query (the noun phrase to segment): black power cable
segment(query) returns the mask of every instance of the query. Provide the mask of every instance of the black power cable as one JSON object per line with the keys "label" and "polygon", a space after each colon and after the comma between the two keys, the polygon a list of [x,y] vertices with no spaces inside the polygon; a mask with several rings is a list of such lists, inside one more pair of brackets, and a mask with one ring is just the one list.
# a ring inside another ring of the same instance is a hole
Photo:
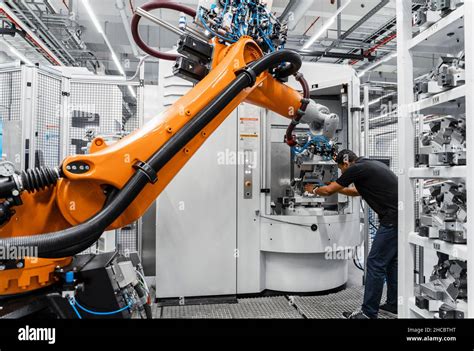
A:
{"label": "black power cable", "polygon": [[238,72],[236,77],[219,96],[215,98],[187,124],[168,142],[151,156],[146,162],[141,164],[137,171],[129,180],[121,190],[117,191],[113,198],[107,201],[102,210],[85,222],[74,227],[60,231],[41,235],[16,237],[0,239],[0,247],[8,248],[13,247],[36,247],[38,251],[38,257],[45,258],[59,258],[72,256],[86,249],[102,235],[103,231],[115,221],[130,205],[155,175],[179,152],[229,104],[243,90],[254,85],[258,76],[265,71],[279,66],[283,63],[288,63],[279,73],[280,77],[288,76],[297,72],[300,68],[302,63],[301,56],[296,52],[289,50],[282,50],[270,54],[252,63],[245,69]]}

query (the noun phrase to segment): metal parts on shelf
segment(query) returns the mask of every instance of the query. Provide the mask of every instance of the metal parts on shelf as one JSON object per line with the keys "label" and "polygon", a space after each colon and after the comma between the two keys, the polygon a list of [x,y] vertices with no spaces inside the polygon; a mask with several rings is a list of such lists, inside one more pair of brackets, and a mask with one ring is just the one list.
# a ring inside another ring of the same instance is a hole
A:
{"label": "metal parts on shelf", "polygon": [[415,30],[422,32],[441,19],[450,13],[455,10],[464,3],[464,0],[427,0],[426,3],[413,13],[413,25],[415,26]]}
{"label": "metal parts on shelf", "polygon": [[450,260],[447,254],[438,253],[439,262],[434,268],[429,282],[420,284],[419,289],[419,293],[416,297],[415,302],[418,308],[424,309],[435,313],[436,317],[442,319],[459,319],[464,318],[464,311],[460,307],[462,303],[467,301],[467,266],[466,262],[457,260]]}
{"label": "metal parts on shelf", "polygon": [[441,182],[433,182],[431,183],[427,182],[425,185],[425,192],[430,192],[422,198],[419,233],[422,236],[436,239],[440,239],[447,242],[459,244],[466,244],[467,240],[467,235],[466,224],[467,218],[466,201],[466,188],[464,182],[447,181]]}
{"label": "metal parts on shelf", "polygon": [[464,3],[464,0],[429,0],[428,3],[428,9],[431,11],[439,11],[444,15],[456,9],[456,8]]}
{"label": "metal parts on shelf", "polygon": [[456,57],[451,57],[449,56],[440,58],[439,64],[437,68],[437,73],[436,77],[439,85],[443,87],[453,88],[465,83],[465,56],[463,51]]}
{"label": "metal parts on shelf", "polygon": [[417,157],[418,165],[437,166],[451,166],[466,165],[466,126],[465,115],[458,117],[448,115],[444,116],[431,115],[423,117],[423,131],[420,137],[420,152]]}
{"label": "metal parts on shelf", "polygon": [[415,92],[415,100],[421,100],[428,97],[459,86],[465,83],[465,55],[463,51],[456,56],[446,56],[440,57],[437,66],[427,75],[419,79],[414,88]]}

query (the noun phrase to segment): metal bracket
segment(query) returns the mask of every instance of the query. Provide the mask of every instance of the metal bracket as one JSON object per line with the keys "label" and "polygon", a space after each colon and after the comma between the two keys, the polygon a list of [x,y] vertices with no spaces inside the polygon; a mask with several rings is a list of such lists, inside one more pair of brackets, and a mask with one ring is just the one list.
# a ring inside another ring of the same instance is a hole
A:
{"label": "metal bracket", "polygon": [[150,183],[155,184],[158,180],[158,178],[156,172],[148,163],[140,161],[138,161],[134,164],[133,168],[144,173],[147,177]]}

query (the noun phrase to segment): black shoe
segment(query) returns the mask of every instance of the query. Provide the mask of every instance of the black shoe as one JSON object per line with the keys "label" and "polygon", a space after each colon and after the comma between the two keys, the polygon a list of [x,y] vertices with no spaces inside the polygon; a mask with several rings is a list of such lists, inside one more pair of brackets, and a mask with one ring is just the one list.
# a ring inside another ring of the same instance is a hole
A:
{"label": "black shoe", "polygon": [[385,303],[379,307],[380,310],[394,314],[398,314],[398,310],[397,306],[390,305]]}
{"label": "black shoe", "polygon": [[362,311],[357,311],[353,312],[343,312],[343,316],[347,319],[370,319],[369,317],[365,315]]}

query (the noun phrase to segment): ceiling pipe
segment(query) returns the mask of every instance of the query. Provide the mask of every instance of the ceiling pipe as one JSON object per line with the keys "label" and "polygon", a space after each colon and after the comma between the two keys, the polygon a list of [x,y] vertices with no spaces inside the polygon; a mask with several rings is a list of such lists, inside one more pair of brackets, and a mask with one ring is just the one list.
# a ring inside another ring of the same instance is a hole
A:
{"label": "ceiling pipe", "polygon": [[375,68],[387,62],[396,57],[397,57],[397,52],[393,52],[395,53],[385,55],[385,56],[377,61],[375,61],[361,69],[362,70],[358,72],[358,77],[361,78],[367,73],[371,71]]}
{"label": "ceiling pipe", "polygon": [[[366,51],[364,52],[364,56],[369,56],[376,51],[386,45],[398,36],[396,32],[394,32],[377,43]],[[350,65],[353,65],[360,61],[358,60],[352,60],[354,61],[350,62]]]}
{"label": "ceiling pipe", "polygon": [[[75,63],[76,62],[74,57],[73,56],[69,54],[68,50],[51,32],[48,27],[44,24],[42,20],[38,17],[30,6],[30,4],[25,2],[24,6],[26,9],[36,21],[39,25],[43,31],[44,35],[45,36],[58,47],[63,50],[63,51],[69,58],[71,63]],[[60,53],[63,58],[67,59],[63,54],[62,52]]]}
{"label": "ceiling pipe", "polygon": [[372,17],[388,4],[391,0],[381,0],[375,7],[370,10],[352,26],[338,37],[338,39],[331,44],[327,49],[326,47],[326,53],[337,47],[352,34],[356,32],[363,24],[369,21],[371,17]]}
{"label": "ceiling pipe", "polygon": [[291,0],[285,9],[280,17],[280,21],[288,20],[288,30],[293,31],[299,22],[306,14],[313,4],[315,0]]}
{"label": "ceiling pipe", "polygon": [[298,53],[302,56],[308,57],[329,58],[345,59],[358,60],[370,59],[369,57],[365,57],[365,56],[361,54],[347,53],[334,52],[316,51],[298,51]]}
{"label": "ceiling pipe", "polygon": [[320,18],[320,16],[318,16],[305,31],[303,34],[303,36],[307,36],[306,35],[309,31],[316,23]]}
{"label": "ceiling pipe", "polygon": [[22,30],[26,33],[25,40],[40,53],[50,62],[54,65],[64,66],[65,64],[61,60],[50,48],[43,39],[39,38],[35,31],[27,25],[26,26],[25,22],[18,17],[7,3],[0,1],[0,13],[7,17],[10,22]]}
{"label": "ceiling pipe", "polygon": [[346,0],[344,4],[342,6],[338,7],[336,12],[330,17],[326,20],[324,24],[319,28],[317,32],[312,35],[306,42],[303,46],[303,50],[307,50],[310,49],[313,44],[323,35],[328,31],[334,22],[338,19],[341,14],[350,4],[352,0]]}
{"label": "ceiling pipe", "polygon": [[48,36],[44,35],[44,34],[25,14],[18,6],[14,1],[10,0],[8,2],[8,6],[9,6],[19,14],[23,18],[27,25],[31,27],[31,30],[37,34],[38,36],[38,34],[42,35],[42,39],[46,45],[49,45],[50,49],[55,51],[55,55],[59,56],[60,60],[63,60],[63,62],[68,62],[68,60],[61,52],[57,50],[57,45],[56,45],[50,40]]}

